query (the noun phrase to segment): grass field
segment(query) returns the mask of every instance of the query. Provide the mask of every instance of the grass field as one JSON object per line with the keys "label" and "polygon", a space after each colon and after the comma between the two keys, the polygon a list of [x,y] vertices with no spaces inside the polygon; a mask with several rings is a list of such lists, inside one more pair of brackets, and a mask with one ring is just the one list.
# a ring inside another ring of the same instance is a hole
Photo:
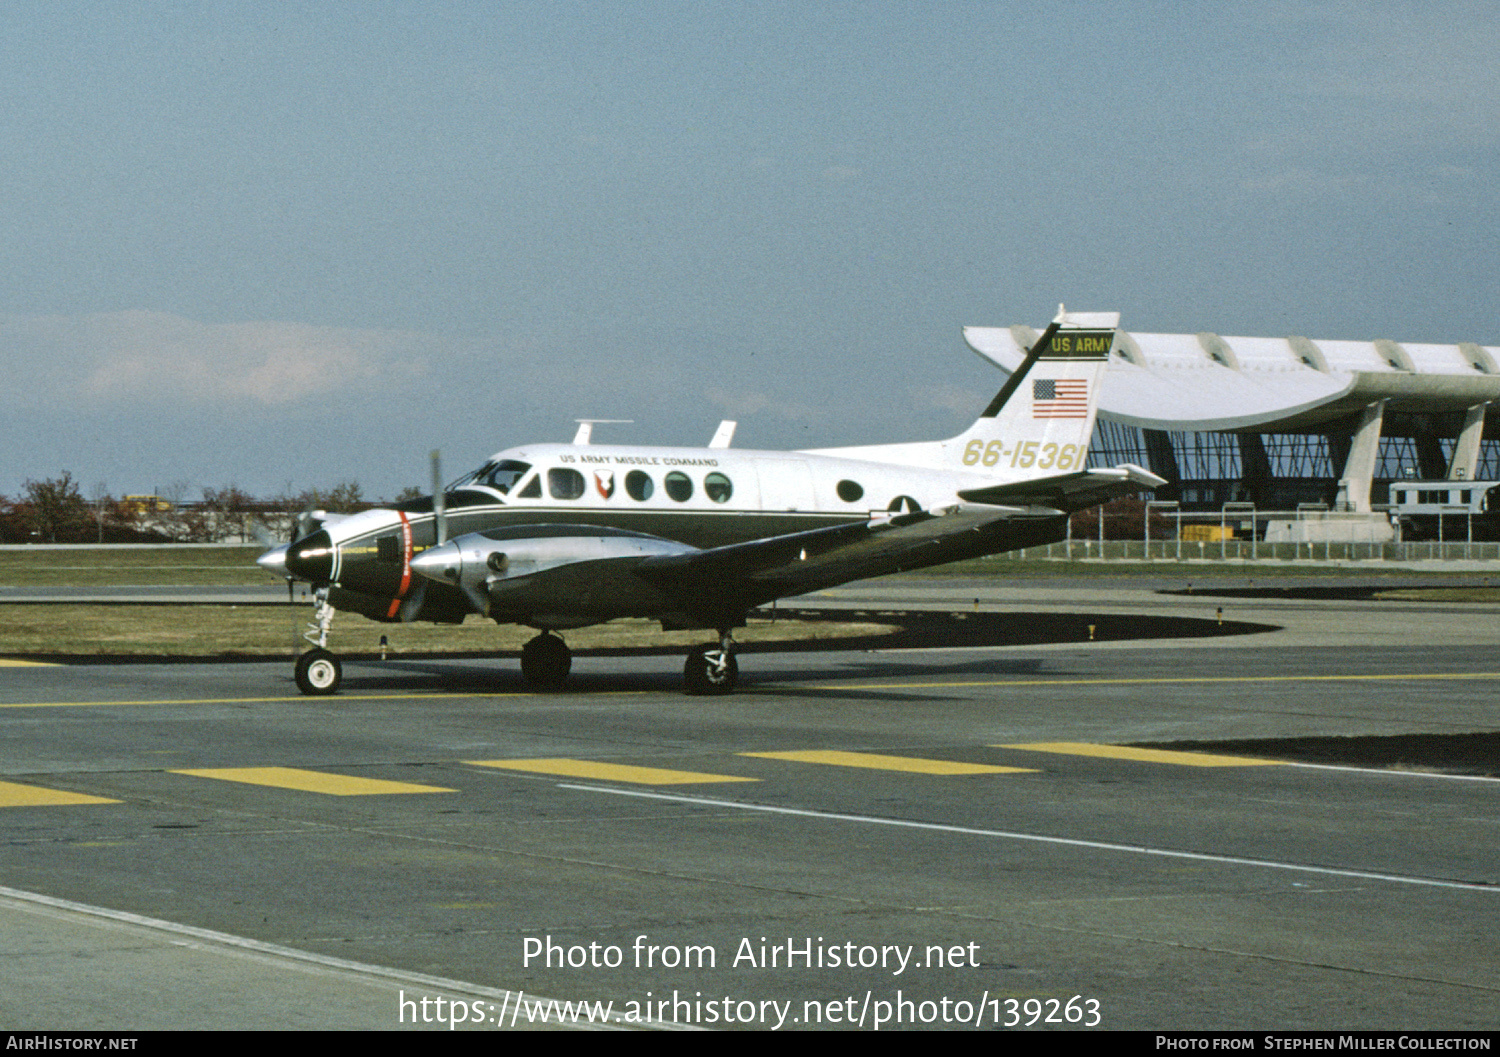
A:
{"label": "grass field", "polygon": [[[312,614],[311,605],[5,604],[0,599],[0,656],[287,656],[306,645],[300,636]],[[254,563],[258,547],[50,549],[0,550],[0,587],[189,586],[260,587],[277,582]],[[340,652],[377,652],[383,634],[393,653],[516,651],[537,632],[528,628],[497,625],[476,615],[463,625],[381,624],[354,614],[339,613],[329,643]],[[713,637],[702,631],[664,633],[654,621],[624,620],[569,632],[566,637],[573,649],[655,647],[680,650]],[[736,632],[736,640],[748,643],[886,634],[893,628],[880,624],[757,620]]]}
{"label": "grass field", "polygon": [[[0,605],[0,656],[291,656],[293,646],[306,647],[300,636],[312,611],[310,606],[138,605]],[[536,632],[530,628],[497,625],[476,615],[463,625],[382,624],[342,612],[336,618],[329,644],[340,653],[378,652],[381,635],[386,636],[393,653],[518,651]],[[573,649],[656,647],[681,650],[714,637],[703,631],[665,633],[651,620],[623,620],[565,633]],[[781,619],[774,622],[755,620],[734,635],[742,643],[876,635],[892,632],[892,626],[873,623],[813,622]]]}
{"label": "grass field", "polygon": [[252,547],[172,548],[127,547],[60,549],[36,547],[20,549],[0,550],[0,586],[20,587],[173,585],[260,586],[275,581],[254,563],[261,549]]}
{"label": "grass field", "polygon": [[[0,655],[213,656],[290,654],[312,612],[310,606],[4,604],[0,597]],[[241,587],[275,584],[254,562],[258,547],[135,548],[131,547],[60,549],[38,547],[0,551],[0,587],[206,586]],[[1348,574],[1346,570],[1316,565],[1088,562],[994,558],[963,562],[905,575],[909,577],[1070,578],[1117,582],[1148,575],[1156,580],[1178,577],[1206,587],[1216,581],[1296,579],[1299,583]],[[343,612],[336,619],[330,645],[342,652],[376,651],[384,634],[394,652],[515,651],[535,633],[530,629],[496,625],[475,615],[463,625],[381,624]],[[704,632],[663,633],[654,622],[633,619],[570,632],[566,638],[575,649],[650,647],[683,648],[711,637]],[[735,635],[743,642],[800,640],[880,634],[892,629],[880,624],[783,621],[754,621]],[[1475,584],[1471,573],[1456,586],[1393,587],[1378,597],[1414,601],[1500,602],[1500,588]],[[1411,577],[1409,570],[1359,569],[1360,578]]]}
{"label": "grass field", "polygon": [[[262,586],[275,581],[255,564],[259,547],[225,546],[168,548],[124,547],[61,549],[35,547],[0,550],[0,587],[99,586]],[[1168,559],[1089,561],[997,556],[954,563],[900,575],[907,577],[1076,577],[1092,579],[1133,578],[1146,573],[1164,577],[1177,575],[1196,581],[1227,579],[1317,578],[1346,575],[1348,570],[1312,562],[1292,563],[1180,562]],[[1361,564],[1359,574],[1365,577],[1410,577],[1410,570]],[[1423,578],[1465,575],[1439,572],[1425,573]]]}

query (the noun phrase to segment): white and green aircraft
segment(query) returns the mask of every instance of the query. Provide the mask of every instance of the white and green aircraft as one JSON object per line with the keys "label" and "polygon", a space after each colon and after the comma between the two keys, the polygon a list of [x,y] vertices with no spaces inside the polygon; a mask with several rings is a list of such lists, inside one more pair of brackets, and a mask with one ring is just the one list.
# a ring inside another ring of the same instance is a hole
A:
{"label": "white and green aircraft", "polygon": [[295,670],[297,685],[306,694],[334,694],[341,681],[341,663],[326,647],[334,611],[349,610],[379,621],[459,623],[470,614],[538,629],[520,658],[524,678],[539,688],[558,688],[571,670],[571,652],[556,632],[626,617],[654,618],[666,629],[702,628],[718,638],[691,651],[685,665],[685,687],[692,693],[729,693],[738,678],[732,633],[753,609],[772,601],[865,578],[1061,540],[1068,513],[1166,483],[1140,466],[1085,469],[1101,385],[1119,314],[1060,312],[971,427],[951,440],[804,451],[756,451],[731,448],[733,423],[724,423],[707,448],[595,445],[585,422],[571,444],[539,444],[507,449],[444,489],[434,473],[434,495],[348,516],[320,515],[303,522],[303,535],[260,556],[262,568],[314,586],[315,618]]}

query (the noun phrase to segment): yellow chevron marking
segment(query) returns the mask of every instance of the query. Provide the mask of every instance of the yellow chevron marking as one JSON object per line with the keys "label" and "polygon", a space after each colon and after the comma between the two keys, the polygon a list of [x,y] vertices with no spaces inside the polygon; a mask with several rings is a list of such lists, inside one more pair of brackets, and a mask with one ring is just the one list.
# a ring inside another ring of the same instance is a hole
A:
{"label": "yellow chevron marking", "polygon": [[1070,755],[1132,760],[1186,766],[1209,767],[1253,766],[1280,765],[1282,761],[1200,753],[1174,751],[1111,745],[1066,742],[1000,745],[993,747]]}
{"label": "yellow chevron marking", "polygon": [[663,785],[759,781],[758,779],[726,775],[617,764],[566,758],[542,758],[480,761],[465,761],[471,765],[569,777],[625,782],[634,784]]}
{"label": "yellow chevron marking", "polygon": [[745,756],[848,767],[939,775],[961,775],[1007,773],[1036,773],[1035,769],[998,766],[961,762],[832,750],[807,750],[809,751],[740,753]]}
{"label": "yellow chevron marking", "polygon": [[16,783],[0,781],[0,807],[55,806],[91,804],[111,804],[121,802],[113,799]]}
{"label": "yellow chevron marking", "polygon": [[281,767],[258,767],[254,768],[224,768],[175,770],[170,773],[337,796],[348,796],[423,793],[451,793],[457,790],[438,787]]}

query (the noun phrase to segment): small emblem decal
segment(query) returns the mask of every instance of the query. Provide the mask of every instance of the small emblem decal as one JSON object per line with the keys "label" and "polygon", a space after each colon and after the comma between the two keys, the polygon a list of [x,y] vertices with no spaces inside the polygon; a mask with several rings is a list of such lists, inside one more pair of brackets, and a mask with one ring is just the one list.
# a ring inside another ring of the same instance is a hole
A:
{"label": "small emblem decal", "polygon": [[595,485],[600,495],[606,499],[611,498],[615,490],[614,471],[605,469],[596,469],[594,473]]}

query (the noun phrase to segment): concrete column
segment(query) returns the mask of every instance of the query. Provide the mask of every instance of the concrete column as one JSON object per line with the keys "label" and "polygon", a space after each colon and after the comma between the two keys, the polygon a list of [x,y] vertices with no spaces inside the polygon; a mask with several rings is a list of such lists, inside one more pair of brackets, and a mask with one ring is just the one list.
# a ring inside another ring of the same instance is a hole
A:
{"label": "concrete column", "polygon": [[1385,402],[1381,400],[1369,405],[1363,410],[1350,442],[1349,452],[1338,487],[1337,509],[1368,514],[1371,510],[1371,494],[1373,474],[1378,454]]}
{"label": "concrete column", "polygon": [[1464,424],[1455,444],[1452,461],[1448,468],[1447,479],[1452,480],[1473,480],[1477,471],[1487,403],[1467,408]]}

